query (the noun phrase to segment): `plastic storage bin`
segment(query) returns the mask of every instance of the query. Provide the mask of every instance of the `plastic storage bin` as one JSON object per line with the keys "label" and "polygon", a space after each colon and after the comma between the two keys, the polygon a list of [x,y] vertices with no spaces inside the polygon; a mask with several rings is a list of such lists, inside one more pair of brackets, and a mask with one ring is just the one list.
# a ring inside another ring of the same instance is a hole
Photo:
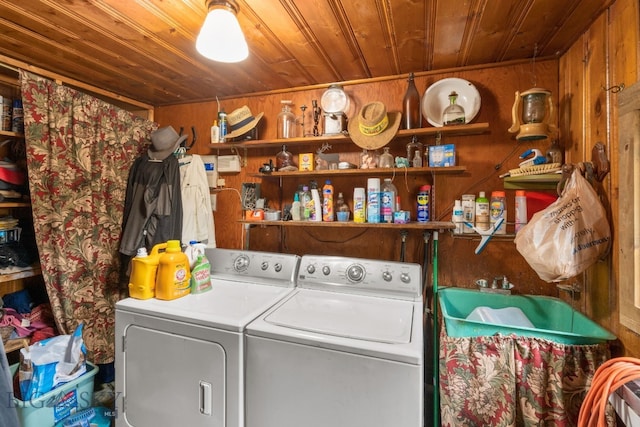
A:
{"label": "plastic storage bin", "polygon": [[[87,361],[87,372],[74,380],[54,389],[38,398],[27,401],[23,401],[14,397],[13,401],[17,409],[18,417],[22,427],[54,427],[56,423],[79,410],[91,407],[93,399],[94,383],[94,378],[98,371],[97,367]],[[13,376],[18,369],[19,365],[15,364],[10,367]]]}
{"label": "plastic storage bin", "polygon": [[[558,298],[544,296],[524,295],[512,295],[492,293],[460,288],[443,288],[438,291],[438,296],[447,334],[451,337],[464,337],[489,336],[499,333],[505,335],[513,334],[523,336],[542,338],[564,344],[597,344],[616,339],[615,336]],[[480,320],[471,320],[466,318],[478,307],[487,307],[495,309],[501,309],[511,307],[518,307],[534,326],[533,328],[521,326],[498,324]]]}

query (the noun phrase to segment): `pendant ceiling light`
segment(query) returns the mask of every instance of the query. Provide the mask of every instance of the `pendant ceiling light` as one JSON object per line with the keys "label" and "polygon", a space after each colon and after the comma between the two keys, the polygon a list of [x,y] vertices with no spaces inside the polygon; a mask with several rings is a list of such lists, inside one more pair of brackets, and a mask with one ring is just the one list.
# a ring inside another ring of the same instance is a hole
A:
{"label": "pendant ceiling light", "polygon": [[199,53],[208,58],[217,61],[230,63],[242,61],[248,57],[248,47],[243,33],[236,16],[238,9],[237,3],[233,0],[206,0],[208,11],[207,16],[196,41],[196,48]]}

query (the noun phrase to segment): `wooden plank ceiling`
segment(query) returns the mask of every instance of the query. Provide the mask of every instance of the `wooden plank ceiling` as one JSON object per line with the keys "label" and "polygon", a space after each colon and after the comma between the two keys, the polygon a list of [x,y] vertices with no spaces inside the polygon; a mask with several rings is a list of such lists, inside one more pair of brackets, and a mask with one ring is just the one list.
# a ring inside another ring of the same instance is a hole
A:
{"label": "wooden plank ceiling", "polygon": [[222,64],[203,58],[195,49],[195,40],[206,14],[205,0],[0,0],[0,54],[154,106],[214,99],[301,86],[316,85],[514,60],[561,55],[614,0],[242,0],[237,0],[240,9],[238,17],[250,48],[250,58],[238,64]]}

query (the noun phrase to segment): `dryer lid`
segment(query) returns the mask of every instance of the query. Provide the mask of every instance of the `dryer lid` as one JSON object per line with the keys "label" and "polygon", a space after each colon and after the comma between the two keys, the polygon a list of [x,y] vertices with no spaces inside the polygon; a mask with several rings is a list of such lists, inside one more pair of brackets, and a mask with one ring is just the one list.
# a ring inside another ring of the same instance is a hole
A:
{"label": "dryer lid", "polygon": [[265,317],[265,322],[287,328],[346,338],[375,342],[397,344],[407,344],[411,342],[411,336],[414,313],[414,304],[410,301],[327,292],[305,290],[301,290],[278,307]]}

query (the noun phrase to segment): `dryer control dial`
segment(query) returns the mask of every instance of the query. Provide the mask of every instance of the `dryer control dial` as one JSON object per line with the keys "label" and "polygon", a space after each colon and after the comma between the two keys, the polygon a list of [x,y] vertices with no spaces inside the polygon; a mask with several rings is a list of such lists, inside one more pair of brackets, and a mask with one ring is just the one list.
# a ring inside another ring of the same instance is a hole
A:
{"label": "dryer control dial", "polygon": [[407,273],[402,273],[400,277],[400,280],[404,283],[409,283],[411,280],[411,278],[409,274]]}
{"label": "dryer control dial", "polygon": [[274,266],[275,271],[278,272],[282,271],[283,266],[282,265],[282,264],[278,262]]}
{"label": "dryer control dial", "polygon": [[268,269],[269,265],[270,264],[266,261],[263,261],[261,264],[261,269],[264,271]]}
{"label": "dryer control dial", "polygon": [[234,261],[233,266],[234,270],[238,272],[241,272],[246,271],[249,265],[250,261],[248,256],[246,255],[239,255]]}
{"label": "dryer control dial", "polygon": [[346,271],[346,275],[349,281],[356,283],[360,282],[364,279],[365,275],[365,270],[363,266],[359,264],[353,264],[348,267]]}
{"label": "dryer control dial", "polygon": [[311,274],[315,273],[316,269],[314,265],[312,264],[311,264],[307,266],[307,271],[310,275]]}
{"label": "dryer control dial", "polygon": [[326,265],[322,267],[322,273],[326,276],[330,275],[331,271],[330,267]]}
{"label": "dryer control dial", "polygon": [[392,279],[392,274],[387,270],[386,270],[382,273],[382,277],[385,282],[390,282]]}

